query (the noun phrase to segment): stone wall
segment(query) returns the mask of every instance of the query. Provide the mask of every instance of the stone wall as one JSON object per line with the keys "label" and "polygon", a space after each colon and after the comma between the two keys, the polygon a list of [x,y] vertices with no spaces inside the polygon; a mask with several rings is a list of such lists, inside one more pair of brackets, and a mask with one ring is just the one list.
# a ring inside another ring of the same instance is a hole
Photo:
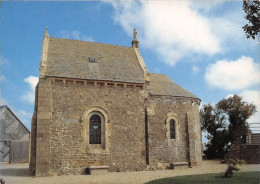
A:
{"label": "stone wall", "polygon": [[245,160],[247,164],[260,164],[260,145],[247,145],[243,144],[243,146],[242,144],[240,148],[241,154],[241,159]]}
{"label": "stone wall", "polygon": [[40,78],[36,89],[35,100],[35,109],[34,114],[32,119],[31,144],[30,166],[30,170],[37,176],[45,176],[49,175],[50,151],[50,127],[52,108],[52,95],[51,80],[47,78]]}
{"label": "stone wall", "polygon": [[[148,163],[152,169],[157,169],[164,168],[171,163],[178,162],[186,162],[193,166],[201,163],[201,135],[198,104],[200,100],[180,97],[162,96],[147,95],[146,87],[141,85],[117,83],[117,85],[110,83],[92,81],[68,79],[46,77],[40,79],[36,90],[35,111],[32,121],[32,134],[30,168],[31,171],[35,171],[36,176],[74,174],[83,174],[88,166],[109,166],[109,171],[127,171],[144,170]],[[89,114],[92,112],[102,113],[105,132],[104,134],[105,140],[101,145],[89,145],[88,136],[88,126]],[[170,139],[169,134],[169,119],[174,119],[176,123],[176,139]]]}
{"label": "stone wall", "polygon": [[[201,156],[201,134],[199,117],[198,100],[187,99],[183,98],[162,96],[150,96],[149,101],[147,107],[147,118],[149,138],[149,163],[152,168],[156,169],[160,169],[160,167],[165,167],[171,163],[176,162],[189,162],[193,164],[193,165],[200,164],[202,159]],[[175,119],[176,125],[176,139],[170,139],[168,135],[169,131],[169,126],[166,124],[169,118]]]}
{"label": "stone wall", "polygon": [[31,132],[30,147],[30,151],[29,168],[31,173],[35,174],[36,164],[36,145],[37,129],[37,115],[38,99],[38,84],[35,89],[35,98],[34,113],[32,117],[31,124]]}
{"label": "stone wall", "polygon": [[243,160],[248,164],[260,164],[260,145],[256,145],[252,144],[253,145],[247,144],[242,143],[242,141],[238,140],[237,141],[233,143],[230,149],[227,154],[225,154],[224,158],[225,160],[232,159],[236,159]]}
{"label": "stone wall", "polygon": [[189,162],[191,167],[196,166],[201,164],[202,160],[202,137],[200,120],[199,111],[199,103],[195,100],[191,100],[191,99],[185,102],[185,98],[183,103],[187,105],[186,111],[187,109],[186,117],[186,121],[188,129],[188,133],[187,134],[189,138],[188,137],[189,151]]}
{"label": "stone wall", "polygon": [[226,160],[231,159],[240,159],[240,145],[243,144],[241,140],[239,139],[237,139],[231,146],[228,152],[224,155],[224,159]]}
{"label": "stone wall", "polygon": [[[136,87],[127,88],[122,85],[116,86],[109,86],[97,83],[93,84],[85,83],[81,81],[72,81],[53,80],[52,85],[52,101],[53,107],[52,120],[50,124],[50,172],[58,175],[67,174],[79,174],[83,173],[88,165],[109,165],[109,171],[143,170],[146,167],[145,162],[145,123],[144,90]],[[94,152],[85,147],[84,140],[85,138],[83,114],[91,108],[103,109],[107,114],[108,121],[107,136],[109,148],[105,150],[100,149]]]}

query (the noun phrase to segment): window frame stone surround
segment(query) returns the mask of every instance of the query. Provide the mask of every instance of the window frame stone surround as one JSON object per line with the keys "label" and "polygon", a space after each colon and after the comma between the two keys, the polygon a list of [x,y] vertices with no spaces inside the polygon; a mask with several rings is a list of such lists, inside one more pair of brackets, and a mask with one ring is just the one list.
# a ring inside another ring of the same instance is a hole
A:
{"label": "window frame stone surround", "polygon": [[[175,113],[170,113],[167,115],[166,124],[166,137],[168,141],[175,142],[178,140],[178,136],[179,132],[178,130],[179,126],[179,122],[177,116],[177,114]],[[172,139],[170,134],[171,133],[170,130],[170,121],[173,120],[174,120],[175,124],[175,137],[176,138]]]}
{"label": "window frame stone surround", "polygon": [[[103,108],[97,107],[92,107],[94,108],[89,108],[89,109],[83,112],[82,119],[82,127],[83,125],[82,132],[82,149],[81,149],[83,153],[94,153],[96,154],[109,153],[109,121],[108,114]],[[101,119],[101,144],[90,144],[89,139],[90,132],[89,131],[90,121],[90,117],[93,115],[98,115]]]}

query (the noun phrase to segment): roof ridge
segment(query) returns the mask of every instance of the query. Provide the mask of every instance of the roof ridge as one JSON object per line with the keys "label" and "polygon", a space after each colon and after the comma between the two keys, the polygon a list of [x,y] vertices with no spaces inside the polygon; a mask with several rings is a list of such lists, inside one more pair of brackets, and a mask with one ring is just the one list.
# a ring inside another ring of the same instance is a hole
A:
{"label": "roof ridge", "polygon": [[155,73],[151,73],[150,71],[150,74],[163,75],[169,76],[167,74]]}
{"label": "roof ridge", "polygon": [[5,106],[8,111],[9,109],[9,111],[18,121],[18,123],[19,121],[21,125],[30,133],[29,129],[23,124],[23,123],[11,109],[6,105],[3,106]]}
{"label": "roof ridge", "polygon": [[121,47],[131,48],[132,50],[132,47],[130,46],[125,46],[112,44],[97,42],[89,41],[79,40],[73,39],[63,38],[53,37],[49,37],[51,38],[63,40],[68,40],[72,41],[85,42],[91,43],[102,44],[114,46]]}
{"label": "roof ridge", "polygon": [[158,74],[160,75],[151,75],[150,79],[151,93],[152,95],[167,96],[179,96],[184,97],[200,99],[198,97],[180,85],[174,81],[166,75],[162,75]]}

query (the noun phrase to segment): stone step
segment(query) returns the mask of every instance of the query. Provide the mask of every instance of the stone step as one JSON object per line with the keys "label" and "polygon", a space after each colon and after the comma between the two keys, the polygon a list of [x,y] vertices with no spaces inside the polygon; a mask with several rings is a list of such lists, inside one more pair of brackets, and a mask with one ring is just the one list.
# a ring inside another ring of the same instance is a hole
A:
{"label": "stone step", "polygon": [[108,171],[109,166],[89,166],[86,168],[87,174],[92,175],[97,175],[106,174]]}
{"label": "stone step", "polygon": [[189,166],[188,162],[174,162],[173,165],[174,169],[178,169],[176,170],[183,169],[187,169]]}

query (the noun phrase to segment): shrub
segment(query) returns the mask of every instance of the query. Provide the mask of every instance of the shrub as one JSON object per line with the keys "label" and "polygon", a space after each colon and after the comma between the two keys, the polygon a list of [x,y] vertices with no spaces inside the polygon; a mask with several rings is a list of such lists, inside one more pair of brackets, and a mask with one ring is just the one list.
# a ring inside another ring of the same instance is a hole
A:
{"label": "shrub", "polygon": [[239,171],[240,169],[239,170],[238,165],[246,164],[245,163],[245,161],[244,160],[232,159],[228,159],[226,162],[228,166],[224,174],[224,176],[225,178],[232,177],[234,173],[234,171]]}

